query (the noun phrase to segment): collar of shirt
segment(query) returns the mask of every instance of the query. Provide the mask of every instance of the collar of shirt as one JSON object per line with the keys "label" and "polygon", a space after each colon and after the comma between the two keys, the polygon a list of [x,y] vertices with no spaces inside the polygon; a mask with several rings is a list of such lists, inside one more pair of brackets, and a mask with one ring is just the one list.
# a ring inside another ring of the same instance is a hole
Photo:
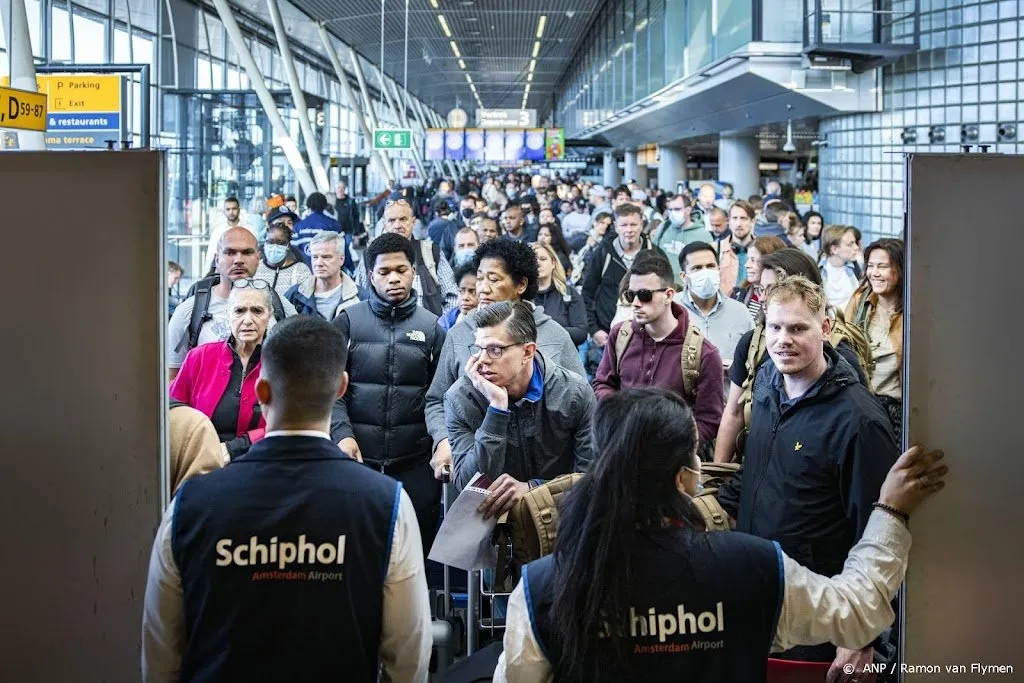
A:
{"label": "collar of shirt", "polygon": [[778,391],[780,398],[780,409],[786,409],[791,407],[803,400],[811,398],[818,393],[825,383],[833,367],[833,361],[826,355],[827,366],[826,370],[806,392],[800,396],[795,398],[789,398],[785,390],[784,375],[778,371],[774,374],[772,385]]}
{"label": "collar of shirt", "polygon": [[703,311],[696,303],[693,298],[691,291],[687,287],[684,302],[691,311],[705,318],[711,318],[719,309],[723,300],[723,295],[719,290],[716,294],[715,303],[710,312],[705,315]]}
{"label": "collar of shirt", "polygon": [[516,405],[520,405],[524,402],[535,403],[539,402],[543,396],[543,375],[540,365],[537,360],[534,360],[534,368],[532,376],[525,395]]}
{"label": "collar of shirt", "polygon": [[330,437],[327,433],[316,430],[276,430],[271,432],[267,432],[264,438],[297,436],[310,437],[315,437],[330,440]]}

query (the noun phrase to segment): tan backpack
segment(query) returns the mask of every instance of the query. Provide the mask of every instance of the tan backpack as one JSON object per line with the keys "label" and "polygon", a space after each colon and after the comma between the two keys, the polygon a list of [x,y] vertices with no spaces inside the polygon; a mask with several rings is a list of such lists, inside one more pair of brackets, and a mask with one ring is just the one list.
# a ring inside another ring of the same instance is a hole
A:
{"label": "tan backpack", "polygon": [[519,571],[523,565],[552,553],[557,536],[558,506],[561,499],[583,475],[578,472],[558,477],[532,489],[505,515],[499,519],[495,534],[498,548],[498,560],[496,574],[496,586],[510,591],[518,579]]}
{"label": "tan backpack", "polygon": [[710,463],[701,464],[701,475],[700,479],[703,489],[698,495],[691,499],[703,518],[709,531],[729,531],[732,527],[729,516],[724,510],[716,498],[716,493],[726,482],[741,471],[742,465],[738,463]]}
{"label": "tan backpack", "polygon": [[[704,336],[700,329],[691,324],[688,329],[685,337],[681,354],[681,366],[683,382],[684,396],[691,405],[695,404],[696,398]],[[631,321],[622,323],[616,336],[614,346],[616,357],[616,373],[619,373],[622,357],[629,344],[633,334],[633,327]]]}

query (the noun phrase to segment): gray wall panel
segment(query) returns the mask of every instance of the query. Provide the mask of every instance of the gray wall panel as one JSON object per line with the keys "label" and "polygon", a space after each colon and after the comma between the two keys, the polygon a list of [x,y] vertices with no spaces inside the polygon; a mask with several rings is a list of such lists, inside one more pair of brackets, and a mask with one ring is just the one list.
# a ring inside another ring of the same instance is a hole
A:
{"label": "gray wall panel", "polygon": [[156,152],[0,153],[0,181],[3,186],[5,238],[13,250],[0,270],[0,287],[6,314],[1,342],[3,395],[0,416],[0,453],[4,462],[0,500],[0,538],[4,539],[0,571],[0,681],[138,681],[141,613],[149,551],[161,508],[161,454],[164,442],[162,360],[165,299],[161,209],[162,157]]}
{"label": "gray wall panel", "polygon": [[[1024,656],[1020,644],[1024,624],[1020,584],[1024,571],[1024,552],[1021,548],[1024,470],[1020,443],[1023,376],[1020,345],[1016,342],[1022,326],[1014,302],[1021,292],[1019,259],[1024,250],[1024,232],[1019,228],[1020,188],[1024,173],[1024,157],[985,155],[914,155],[909,160],[909,350],[907,354],[909,441],[945,449],[951,470],[948,487],[912,520],[914,542],[907,584],[906,665],[941,665],[941,673],[905,675],[904,680],[935,683],[981,679],[969,670],[972,663],[1012,665],[1015,671],[1001,680],[1024,680]],[[945,671],[945,665],[967,665],[967,675]],[[985,246],[985,233],[996,239],[997,252]]]}

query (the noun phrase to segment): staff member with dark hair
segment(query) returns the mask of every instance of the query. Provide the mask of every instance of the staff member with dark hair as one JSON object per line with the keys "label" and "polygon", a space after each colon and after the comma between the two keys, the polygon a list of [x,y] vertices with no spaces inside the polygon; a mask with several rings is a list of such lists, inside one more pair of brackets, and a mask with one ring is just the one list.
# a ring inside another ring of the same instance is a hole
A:
{"label": "staff member with dark hair", "polygon": [[381,669],[384,680],[426,682],[430,655],[430,611],[418,525],[412,504],[399,483],[351,460],[331,441],[328,434],[332,405],[347,390],[347,339],[324,319],[299,315],[279,325],[263,349],[261,374],[255,388],[267,422],[267,437],[227,467],[186,482],[165,513],[153,545],[143,618],[142,670],[144,681],[377,681]]}
{"label": "staff member with dark hair", "polygon": [[776,543],[739,533],[708,533],[690,498],[696,492],[701,464],[696,456],[697,432],[692,414],[680,398],[660,390],[643,389],[616,394],[599,403],[594,419],[594,436],[601,449],[588,472],[569,493],[561,513],[556,553],[527,565],[509,603],[504,648],[493,681],[682,681],[705,683],[766,681],[767,654],[802,643],[834,642],[853,648],[864,646],[889,625],[894,617],[890,603],[904,577],[911,540],[905,521],[928,496],[943,488],[947,468],[940,463],[941,453],[912,448],[891,468],[860,542],[852,548],[843,570],[831,578],[813,573],[786,555]]}

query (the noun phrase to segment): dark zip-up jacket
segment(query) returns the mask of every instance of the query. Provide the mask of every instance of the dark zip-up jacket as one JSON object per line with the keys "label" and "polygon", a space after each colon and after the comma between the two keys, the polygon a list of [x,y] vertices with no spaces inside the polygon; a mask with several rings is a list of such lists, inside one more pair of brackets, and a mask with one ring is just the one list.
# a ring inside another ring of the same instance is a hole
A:
{"label": "dark zip-up jacket", "polygon": [[[585,272],[582,287],[582,292],[587,314],[589,331],[591,335],[599,331],[609,331],[616,312],[616,308],[619,295],[619,284],[629,270],[615,246],[618,237],[604,240],[594,248]],[[641,242],[641,250],[654,249],[663,254],[661,250],[653,246],[648,236],[644,235]]]}
{"label": "dark zip-up jacket", "polygon": [[825,344],[829,368],[819,381],[804,395],[787,407],[782,376],[771,361],[760,366],[754,385],[751,429],[747,441],[743,472],[719,490],[718,498],[724,509],[738,521],[736,530],[779,542],[785,553],[814,572],[830,577],[841,572],[849,550],[860,539],[886,475],[900,453],[886,413],[859,380],[856,372],[840,354]]}
{"label": "dark zip-up jacket", "polygon": [[446,332],[437,324],[437,316],[417,304],[418,298],[415,292],[403,304],[393,305],[372,292],[369,299],[342,311],[331,323],[344,333],[349,344],[348,369],[350,385],[344,397],[336,401],[332,416],[331,438],[336,442],[351,437],[358,443],[364,462],[373,466],[401,469],[429,462],[433,445],[425,421],[425,398],[436,370]]}
{"label": "dark zip-up jacket", "polygon": [[563,296],[553,285],[545,291],[540,292],[534,297],[533,302],[542,308],[550,317],[567,331],[574,345],[578,346],[587,340],[588,330],[586,308],[581,295],[571,286],[567,287],[567,292]]}
{"label": "dark zip-up jacket", "polygon": [[444,414],[454,462],[453,479],[458,490],[464,488],[478,470],[495,481],[504,472],[521,482],[537,479],[549,480],[564,474],[587,471],[594,455],[591,422],[597,399],[585,379],[566,369],[546,361],[538,351],[536,356],[543,379],[542,396],[535,403],[525,399],[509,404],[506,413],[490,409],[488,400],[473,386],[469,376],[462,375],[444,395]]}

